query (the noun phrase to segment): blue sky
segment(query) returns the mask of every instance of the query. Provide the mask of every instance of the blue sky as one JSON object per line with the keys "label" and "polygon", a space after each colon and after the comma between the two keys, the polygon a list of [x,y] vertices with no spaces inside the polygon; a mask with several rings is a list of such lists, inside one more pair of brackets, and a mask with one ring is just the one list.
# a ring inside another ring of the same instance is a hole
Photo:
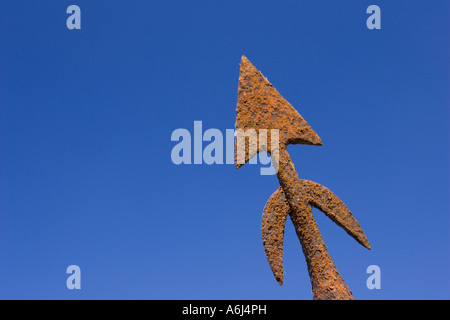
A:
{"label": "blue sky", "polygon": [[[260,176],[258,166],[245,166],[237,171],[233,165],[174,165],[169,154],[176,143],[169,140],[174,129],[185,128],[193,132],[194,121],[203,120],[203,128],[229,129],[234,127],[240,57],[245,54],[309,123],[324,142],[322,148],[300,145],[287,147],[300,176],[325,185],[344,201],[361,224],[373,248],[366,250],[318,211],[313,211],[336,267],[358,299],[450,299],[449,174],[449,1],[189,1],[1,1],[0,5],[0,299],[312,299],[311,288],[302,250],[289,220],[286,228],[284,262],[286,275],[283,287],[278,286],[266,260],[260,232],[262,210],[268,198],[279,186],[276,176]],[[66,268],[73,263],[81,267],[81,291],[66,289]],[[81,7],[81,30],[66,29],[66,8],[73,3]],[[366,29],[366,7],[376,3],[381,9],[381,30]],[[381,267],[381,291],[366,288],[366,267],[375,264]]]}

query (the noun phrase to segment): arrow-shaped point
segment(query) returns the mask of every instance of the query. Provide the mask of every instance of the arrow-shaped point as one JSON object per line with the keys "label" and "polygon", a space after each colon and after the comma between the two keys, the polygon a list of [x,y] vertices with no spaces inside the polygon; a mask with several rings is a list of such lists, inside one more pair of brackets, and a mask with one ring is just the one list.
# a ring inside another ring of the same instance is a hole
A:
{"label": "arrow-shaped point", "polygon": [[[293,144],[322,145],[322,141],[311,127],[293,107],[254,66],[244,55],[241,59],[238,90],[237,113],[235,128],[236,128],[236,142],[240,135],[245,134],[248,130],[252,130],[258,135],[259,130],[270,130],[274,129],[279,130],[279,144],[284,145]],[[267,146],[269,150],[260,150],[259,143],[249,154],[249,145],[246,141],[246,155],[244,163],[237,163],[237,143],[235,143],[235,163],[237,168],[241,167],[250,159],[258,153],[264,151],[270,152],[270,146]]]}

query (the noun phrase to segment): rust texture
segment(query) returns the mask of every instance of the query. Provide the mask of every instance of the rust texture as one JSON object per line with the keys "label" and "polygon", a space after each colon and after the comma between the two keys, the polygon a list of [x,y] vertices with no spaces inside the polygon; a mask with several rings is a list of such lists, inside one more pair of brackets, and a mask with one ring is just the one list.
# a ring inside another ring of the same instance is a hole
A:
{"label": "rust texture", "polygon": [[286,200],[283,192],[280,187],[269,199],[265,206],[263,211],[261,231],[264,247],[269,264],[276,279],[281,286],[283,283],[284,269],[282,260],[284,235],[285,225],[287,216],[290,212],[290,207]]}
{"label": "rust texture", "polygon": [[[278,92],[268,81],[250,62],[247,58],[242,57],[239,81],[236,128],[236,142],[239,136],[238,128],[243,130],[254,129],[279,129],[279,146],[277,154],[278,167],[277,176],[281,187],[271,196],[264,209],[261,229],[264,247],[271,268],[277,281],[282,285],[284,269],[282,261],[284,232],[287,215],[289,215],[294,225],[304,253],[312,286],[313,299],[321,300],[353,300],[354,298],[335,266],[329,254],[313,216],[311,206],[318,208],[362,245],[370,250],[369,243],[361,227],[345,204],[333,193],[325,187],[312,181],[300,180],[288,153],[285,145],[296,144],[323,145],[320,138],[298,113]],[[271,152],[270,148],[261,149],[258,144],[253,153],[247,152],[251,144],[256,142],[246,138],[246,146],[245,163],[257,153],[264,151]],[[235,159],[237,168],[243,165]]]}
{"label": "rust texture", "polygon": [[[273,86],[251,63],[247,58],[243,56],[241,62],[238,92],[238,100],[236,110],[237,114],[235,127],[236,129],[236,136],[239,137],[240,133],[239,129],[245,130],[254,129],[258,135],[260,129],[279,129],[279,141],[281,145],[296,144],[301,144],[322,145],[320,138],[301,116],[279,93]],[[259,150],[259,144],[253,148],[248,145],[257,142],[250,139],[246,139],[245,144],[245,163],[238,163],[236,158],[238,154],[237,149],[237,144],[235,144],[235,157],[236,167],[240,168],[259,152],[264,151],[271,152],[269,144],[267,150]],[[249,153],[251,149],[256,151],[252,153]],[[267,139],[270,140],[270,132]]]}
{"label": "rust texture", "polygon": [[[282,188],[280,187],[271,196],[265,206],[263,211],[261,231],[262,235],[264,248],[271,268],[276,279],[281,286],[283,283],[284,268],[282,261],[285,224],[288,215],[291,215],[291,210],[285,196]],[[308,204],[318,209],[327,215],[333,221],[342,228],[357,241],[366,248],[370,249],[369,243],[361,227],[345,204],[335,194],[325,187],[315,182],[301,179],[300,182],[306,192],[305,195]]]}

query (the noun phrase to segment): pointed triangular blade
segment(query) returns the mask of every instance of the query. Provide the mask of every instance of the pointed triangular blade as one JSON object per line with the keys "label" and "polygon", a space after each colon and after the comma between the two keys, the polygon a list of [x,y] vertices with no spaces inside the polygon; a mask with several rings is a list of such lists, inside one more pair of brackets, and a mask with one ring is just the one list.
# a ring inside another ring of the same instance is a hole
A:
{"label": "pointed triangular blade", "polygon": [[284,233],[287,215],[291,211],[286,199],[281,187],[280,187],[269,199],[265,206],[263,211],[261,232],[262,234],[263,244],[269,264],[276,279],[279,284],[283,286],[283,279],[284,271],[282,259],[283,253],[283,249]]}
{"label": "pointed triangular blade", "polygon": [[[236,139],[243,135],[249,130],[255,130],[257,135],[260,129],[268,130],[275,129],[279,130],[279,143],[283,145],[296,144],[322,145],[321,139],[295,109],[281,95],[263,75],[253,65],[244,55],[241,60],[238,93],[236,125]],[[249,146],[246,142],[246,150],[245,163],[237,163],[237,144],[235,141],[235,161],[238,168],[245,164],[247,161],[261,151],[266,151],[270,152],[270,150],[259,150],[259,144],[254,141],[258,146],[255,147],[253,152],[249,153]]]}
{"label": "pointed triangular blade", "polygon": [[324,213],[333,221],[342,228],[360,244],[369,249],[371,248],[369,242],[357,220],[354,217],[352,213],[343,202],[343,201],[327,188],[315,182],[306,180],[301,180],[303,187],[304,194],[308,197],[308,201],[311,205]]}

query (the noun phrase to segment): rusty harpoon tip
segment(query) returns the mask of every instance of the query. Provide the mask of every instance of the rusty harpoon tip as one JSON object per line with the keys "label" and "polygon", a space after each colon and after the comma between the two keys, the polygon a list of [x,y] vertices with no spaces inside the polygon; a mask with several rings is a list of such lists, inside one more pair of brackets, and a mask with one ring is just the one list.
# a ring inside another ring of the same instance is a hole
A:
{"label": "rusty harpoon tip", "polygon": [[[279,130],[279,141],[280,145],[296,144],[319,145],[323,145],[319,136],[293,107],[254,66],[244,55],[241,60],[238,90],[238,97],[236,109],[237,114],[235,127],[236,131],[235,150],[235,159],[236,167],[239,168],[255,155],[260,152],[266,151],[270,153],[270,148],[263,150],[259,150],[259,142],[255,148],[249,148],[249,139],[246,138],[245,149],[246,154],[244,163],[238,163],[237,158],[237,142],[240,135],[245,133],[249,130],[255,130],[257,136],[260,129],[269,131],[273,129]],[[252,150],[251,155],[248,150]]]}

